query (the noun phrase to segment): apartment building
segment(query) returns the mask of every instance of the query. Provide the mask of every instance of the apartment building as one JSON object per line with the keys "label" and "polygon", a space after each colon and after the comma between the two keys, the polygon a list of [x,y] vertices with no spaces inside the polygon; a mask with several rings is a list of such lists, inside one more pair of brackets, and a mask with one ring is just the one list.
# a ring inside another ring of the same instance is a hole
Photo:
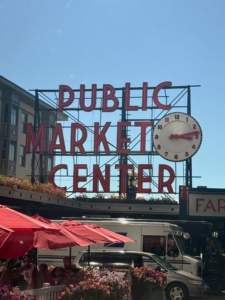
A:
{"label": "apartment building", "polygon": [[[0,76],[0,174],[4,174],[8,176],[27,178],[31,179],[32,159],[32,154],[25,154],[26,132],[26,124],[30,123],[34,124],[35,104],[35,96],[4,77]],[[48,147],[49,143],[51,140],[54,127],[56,122],[67,120],[67,116],[65,114],[57,113],[51,105],[39,99],[39,106],[40,122],[46,124],[45,147]],[[44,155],[42,158],[42,164],[44,177],[44,181],[47,181],[47,176],[54,165],[54,156],[50,156]],[[39,181],[40,167],[39,158],[36,153],[35,160],[35,179]]]}

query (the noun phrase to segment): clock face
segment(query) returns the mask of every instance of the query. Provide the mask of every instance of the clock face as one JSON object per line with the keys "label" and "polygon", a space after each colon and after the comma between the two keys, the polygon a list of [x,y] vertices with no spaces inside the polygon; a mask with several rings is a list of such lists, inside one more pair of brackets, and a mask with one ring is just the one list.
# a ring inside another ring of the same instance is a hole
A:
{"label": "clock face", "polygon": [[194,155],[198,150],[201,144],[202,140],[202,131],[200,126],[196,120],[192,117],[184,113],[177,112],[175,113],[167,114],[157,123],[153,131],[152,138],[154,146],[159,155],[168,160],[177,162],[186,160]]}

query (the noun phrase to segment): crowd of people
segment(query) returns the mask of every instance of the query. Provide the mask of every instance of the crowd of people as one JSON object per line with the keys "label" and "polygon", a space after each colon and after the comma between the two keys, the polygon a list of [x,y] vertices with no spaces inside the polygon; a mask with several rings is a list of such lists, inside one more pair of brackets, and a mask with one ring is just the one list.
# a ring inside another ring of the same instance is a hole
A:
{"label": "crowd of people", "polygon": [[0,274],[0,286],[5,286],[3,285],[11,286],[12,290],[15,287],[19,288],[21,291],[26,290],[42,288],[44,283],[48,283],[52,286],[59,285],[68,285],[73,282],[79,270],[75,266],[71,264],[71,260],[70,257],[64,257],[63,262],[63,267],[55,267],[51,270],[49,270],[49,266],[44,263],[40,264],[38,267],[30,261],[32,258],[30,253],[26,253],[21,259],[9,259],[5,260],[0,258],[0,265],[1,269]]}

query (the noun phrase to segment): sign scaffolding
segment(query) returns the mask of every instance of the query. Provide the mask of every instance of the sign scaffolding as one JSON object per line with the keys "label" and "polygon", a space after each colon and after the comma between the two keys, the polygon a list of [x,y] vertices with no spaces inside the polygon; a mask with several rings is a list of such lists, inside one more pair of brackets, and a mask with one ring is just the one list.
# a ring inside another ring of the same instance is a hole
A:
{"label": "sign scaffolding", "polygon": [[[184,152],[184,159],[179,159],[179,155],[175,153],[172,159],[167,158],[167,152],[160,152],[161,145],[156,143],[157,136],[153,131],[162,127],[163,117],[167,123],[169,119],[174,128],[175,124],[171,118],[179,119],[182,114],[191,115],[191,88],[198,86],[172,86],[172,82],[164,82],[154,87],[150,87],[146,81],[141,87],[131,87],[131,83],[127,83],[121,88],[115,88],[109,84],[105,84],[99,89],[95,83],[89,90],[82,84],[79,89],[73,89],[66,85],[60,85],[58,90],[35,89],[35,112],[33,124],[27,124],[26,145],[26,153],[33,153],[31,176],[32,181],[38,180],[42,182],[49,181],[66,189],[68,194],[85,193],[113,193],[126,194],[135,199],[137,193],[142,194],[159,194],[171,198],[171,194],[178,194],[180,184],[192,187],[192,156],[197,151]],[[168,143],[183,143],[190,142],[194,137],[198,138],[199,131],[177,134],[168,135]],[[39,99],[51,103],[52,109],[39,109]],[[52,125],[47,126],[41,117],[43,113],[53,120]],[[65,115],[68,120],[53,124],[61,112]],[[44,174],[43,169],[44,162],[48,164],[48,174]],[[196,148],[193,143],[192,148]]]}

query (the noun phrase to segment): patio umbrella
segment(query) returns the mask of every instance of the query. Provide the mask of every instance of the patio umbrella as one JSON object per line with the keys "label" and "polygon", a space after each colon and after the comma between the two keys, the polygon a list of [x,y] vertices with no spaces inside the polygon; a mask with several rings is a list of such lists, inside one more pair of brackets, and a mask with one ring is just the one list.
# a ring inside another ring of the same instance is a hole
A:
{"label": "patio umbrella", "polygon": [[39,221],[47,224],[58,230],[56,232],[52,231],[37,231],[33,234],[35,238],[34,247],[38,248],[47,249],[55,249],[67,247],[78,246],[87,246],[91,244],[93,244],[93,242],[89,240],[84,237],[78,236],[74,234],[58,224],[39,215],[35,215],[31,217]]}
{"label": "patio umbrella", "polygon": [[34,232],[32,231],[12,231],[14,232],[9,232],[4,234],[0,234],[0,257],[3,258],[17,258],[23,255],[32,248],[33,248],[34,236]]}
{"label": "patio umbrella", "polygon": [[103,234],[111,238],[115,238],[119,242],[134,242],[136,241],[128,237],[114,232],[109,230],[102,227],[100,227],[94,224],[86,224],[88,225],[84,225],[86,226],[93,229],[98,232]]}
{"label": "patio umbrella", "polygon": [[3,241],[8,237],[11,232],[12,232],[14,231],[10,229],[3,226],[0,226],[0,246],[2,242]]}
{"label": "patio umbrella", "polygon": [[[43,231],[47,230],[50,231],[55,231],[60,230],[52,228],[49,224],[46,224],[26,215],[21,213],[0,204],[0,229],[5,230],[5,234],[0,235],[0,258],[16,258],[23,255],[32,248],[34,247],[34,231]],[[7,232],[7,229],[11,230]]]}
{"label": "patio umbrella", "polygon": [[[128,242],[133,242],[135,241],[127,237],[117,234],[114,232],[105,229],[105,231],[100,227],[94,224],[83,224],[83,223],[72,220],[61,222],[60,225],[70,231],[85,237],[89,239],[91,239],[96,243],[115,243],[126,242],[124,241]],[[89,264],[90,246],[88,246],[88,266]]]}
{"label": "patio umbrella", "polygon": [[47,230],[52,230],[56,231],[56,229],[53,229],[49,224],[41,222],[31,217],[21,213],[15,210],[11,209],[6,206],[0,205],[0,227],[3,226],[7,228],[11,229],[14,231],[23,231],[27,232],[28,231]]}
{"label": "patio umbrella", "polygon": [[117,243],[122,241],[117,239],[116,238],[110,237],[103,233],[99,231],[95,230],[95,228],[90,226],[84,225],[83,223],[72,220],[61,222],[60,225],[73,233],[77,235],[82,236],[95,243]]}

